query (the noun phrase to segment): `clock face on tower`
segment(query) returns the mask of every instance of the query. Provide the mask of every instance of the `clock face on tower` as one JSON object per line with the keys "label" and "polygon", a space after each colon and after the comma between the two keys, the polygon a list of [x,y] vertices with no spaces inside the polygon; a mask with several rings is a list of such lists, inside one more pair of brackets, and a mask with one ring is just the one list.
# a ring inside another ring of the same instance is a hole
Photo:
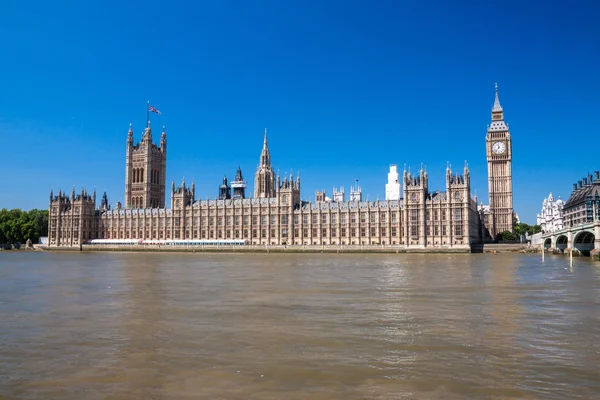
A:
{"label": "clock face on tower", "polygon": [[495,154],[501,154],[505,153],[506,149],[506,145],[505,142],[499,141],[492,144],[492,152]]}

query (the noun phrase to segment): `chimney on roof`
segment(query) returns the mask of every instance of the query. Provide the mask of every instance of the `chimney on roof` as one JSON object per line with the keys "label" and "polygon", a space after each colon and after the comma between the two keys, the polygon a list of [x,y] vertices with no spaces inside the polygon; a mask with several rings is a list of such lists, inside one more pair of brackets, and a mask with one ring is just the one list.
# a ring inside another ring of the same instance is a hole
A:
{"label": "chimney on roof", "polygon": [[581,189],[582,187],[582,182],[580,179],[578,182],[578,188]]}
{"label": "chimney on roof", "polygon": [[586,186],[588,182],[588,178],[586,177],[587,178],[583,178],[583,185]]}
{"label": "chimney on roof", "polygon": [[577,183],[574,183],[573,186],[573,191],[576,191],[577,189]]}
{"label": "chimney on roof", "polygon": [[594,180],[600,180],[600,171],[595,171],[594,174]]}

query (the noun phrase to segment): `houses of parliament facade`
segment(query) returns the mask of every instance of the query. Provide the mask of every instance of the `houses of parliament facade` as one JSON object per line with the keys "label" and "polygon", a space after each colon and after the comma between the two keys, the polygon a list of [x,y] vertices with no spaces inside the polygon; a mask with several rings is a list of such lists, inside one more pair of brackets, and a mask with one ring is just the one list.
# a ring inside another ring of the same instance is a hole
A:
{"label": "houses of parliament facade", "polygon": [[118,244],[123,243],[156,244],[174,242],[199,243],[214,241],[226,243],[235,241],[250,245],[388,245],[409,248],[467,248],[495,237],[503,231],[513,231],[512,184],[512,148],[509,130],[505,123],[497,88],[491,123],[486,136],[486,151],[488,163],[489,203],[485,213],[478,209],[477,199],[471,195],[470,172],[467,163],[459,174],[446,167],[446,191],[429,191],[428,173],[422,168],[413,174],[404,169],[401,180],[402,197],[380,201],[363,201],[358,186],[347,202],[343,192],[334,194],[332,201],[320,195],[315,202],[301,201],[301,177],[283,176],[274,173],[265,130],[259,165],[255,174],[253,196],[247,196],[242,171],[238,168],[235,179],[230,184],[225,177],[219,189],[218,199],[197,201],[194,183],[170,184],[171,208],[165,208],[166,188],[167,138],[164,127],[157,146],[149,123],[145,129],[140,142],[135,144],[131,125],[127,136],[126,151],[125,201],[111,209],[105,192],[97,206],[96,192],[50,193],[48,246],[77,246],[96,243]]}

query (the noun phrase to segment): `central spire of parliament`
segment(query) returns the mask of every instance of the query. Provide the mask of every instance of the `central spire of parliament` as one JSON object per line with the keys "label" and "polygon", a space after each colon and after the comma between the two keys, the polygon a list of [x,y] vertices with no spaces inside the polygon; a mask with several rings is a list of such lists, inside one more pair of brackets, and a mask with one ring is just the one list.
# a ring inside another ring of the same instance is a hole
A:
{"label": "central spire of parliament", "polygon": [[268,147],[267,134],[267,130],[265,127],[263,148],[261,152],[260,160],[255,177],[254,194],[254,198],[268,198],[275,197],[274,174],[272,168],[270,155]]}

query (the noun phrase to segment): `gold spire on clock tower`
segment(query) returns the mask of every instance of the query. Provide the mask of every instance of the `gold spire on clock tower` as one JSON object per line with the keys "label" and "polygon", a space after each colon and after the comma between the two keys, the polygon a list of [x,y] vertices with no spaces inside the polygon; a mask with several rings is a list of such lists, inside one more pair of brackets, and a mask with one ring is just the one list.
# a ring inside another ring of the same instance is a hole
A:
{"label": "gold spire on clock tower", "polygon": [[504,120],[503,108],[500,104],[498,93],[498,86],[496,83],[495,88],[495,101],[492,110],[492,121],[488,129],[486,137],[486,151],[488,166],[489,202],[490,212],[487,228],[492,238],[496,238],[500,234],[506,231],[513,232],[513,199],[512,176],[512,143],[509,129]]}

